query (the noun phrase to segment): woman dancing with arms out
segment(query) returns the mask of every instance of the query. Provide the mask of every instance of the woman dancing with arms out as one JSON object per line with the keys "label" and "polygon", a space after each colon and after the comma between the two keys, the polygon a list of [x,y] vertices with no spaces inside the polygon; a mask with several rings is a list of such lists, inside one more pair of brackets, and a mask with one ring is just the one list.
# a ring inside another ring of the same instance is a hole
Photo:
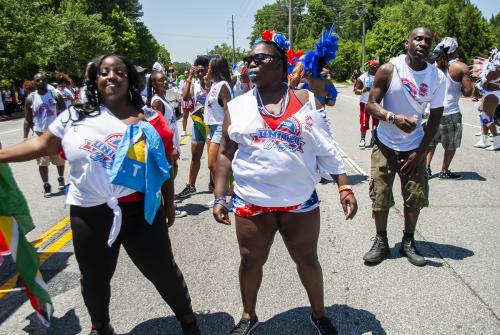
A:
{"label": "woman dancing with arms out", "polygon": [[150,125],[145,122],[141,123],[146,117],[142,110],[143,102],[140,93],[140,78],[132,63],[120,55],[104,55],[97,59],[94,64],[90,64],[86,84],[87,103],[69,108],[58,116],[46,132],[23,143],[0,151],[0,162],[17,162],[30,160],[45,155],[57,155],[62,148],[70,165],[70,183],[67,200],[69,204],[74,250],[81,274],[82,295],[92,322],[91,335],[110,335],[115,334],[110,324],[109,307],[111,289],[110,282],[116,268],[120,246],[123,245],[129,256],[142,273],[154,284],[162,297],[172,309],[182,325],[184,334],[199,334],[188,291],[182,275],[174,260],[165,219],[170,225],[174,222],[173,187],[172,177],[161,186],[164,201],[150,222],[145,221],[145,207],[149,206],[148,193],[144,194],[125,187],[111,184],[110,179],[115,155],[125,133],[136,124],[154,126],[153,134],[160,138],[159,147],[172,165],[172,134],[161,114],[149,115]]}
{"label": "woman dancing with arms out", "polygon": [[323,112],[317,110],[318,103],[310,91],[290,89],[286,83],[287,74],[285,50],[289,44],[284,35],[273,33],[270,37],[266,35],[254,45],[250,56],[245,59],[249,69],[249,75],[256,88],[228,103],[223,126],[223,138],[218,157],[216,169],[214,216],[219,223],[230,224],[224,196],[231,169],[234,175],[234,188],[233,203],[236,220],[236,230],[241,259],[239,274],[240,286],[243,303],[243,312],[241,320],[234,328],[231,334],[250,334],[259,322],[255,310],[257,295],[262,279],[262,269],[267,259],[276,231],[281,234],[290,255],[297,266],[299,276],[307,292],[312,308],[311,321],[320,334],[338,334],[325,312],[322,269],[318,261],[317,248],[320,226],[319,201],[314,187],[320,179],[320,173],[330,173],[339,185],[340,201],[347,219],[352,219],[357,211],[357,203],[348,181],[344,166]]}

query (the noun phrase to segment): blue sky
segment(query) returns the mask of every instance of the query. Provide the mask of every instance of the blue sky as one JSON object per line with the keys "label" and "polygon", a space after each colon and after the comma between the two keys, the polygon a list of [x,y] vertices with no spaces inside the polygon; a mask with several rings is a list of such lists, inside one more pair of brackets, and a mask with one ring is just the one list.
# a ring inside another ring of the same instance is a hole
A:
{"label": "blue sky", "polygon": [[[231,15],[234,15],[235,31],[235,46],[241,48],[248,49],[249,45],[247,38],[250,34],[252,28],[254,16],[257,10],[266,4],[275,2],[272,0],[218,0],[212,1],[190,0],[141,0],[144,14],[143,21],[158,41],[164,45],[170,53],[173,61],[185,61],[192,62],[196,55],[203,54],[218,44],[226,43],[231,45]],[[487,19],[500,10],[500,0],[472,0],[471,2],[479,8]]]}

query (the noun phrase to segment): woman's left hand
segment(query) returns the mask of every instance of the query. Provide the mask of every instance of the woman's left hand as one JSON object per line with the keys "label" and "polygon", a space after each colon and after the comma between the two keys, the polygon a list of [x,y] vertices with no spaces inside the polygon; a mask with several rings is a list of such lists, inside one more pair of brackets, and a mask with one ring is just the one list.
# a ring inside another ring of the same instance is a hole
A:
{"label": "woman's left hand", "polygon": [[346,221],[347,220],[352,219],[355,215],[357,211],[358,208],[357,201],[352,191],[342,191],[344,192],[340,192],[340,202],[344,212]]}
{"label": "woman's left hand", "polygon": [[173,204],[169,206],[165,206],[164,210],[165,210],[167,225],[169,227],[170,227],[174,224],[175,220],[175,207]]}

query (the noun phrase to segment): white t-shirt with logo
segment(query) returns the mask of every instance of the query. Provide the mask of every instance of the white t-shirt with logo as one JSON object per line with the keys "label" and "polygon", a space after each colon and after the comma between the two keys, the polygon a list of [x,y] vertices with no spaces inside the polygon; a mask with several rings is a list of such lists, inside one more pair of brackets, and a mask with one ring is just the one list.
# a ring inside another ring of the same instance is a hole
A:
{"label": "white t-shirt with logo", "polygon": [[383,103],[384,109],[392,112],[397,115],[402,115],[414,118],[417,123],[417,128],[412,132],[408,134],[400,129],[395,125],[387,122],[380,122],[377,131],[377,138],[386,146],[397,151],[408,151],[413,150],[419,147],[422,141],[424,135],[424,131],[422,127],[422,115],[428,103],[432,109],[443,107],[445,98],[446,88],[446,78],[443,72],[428,63],[425,69],[420,71],[416,71],[412,69],[406,64],[405,59],[406,55],[402,55],[394,58],[390,61],[394,66],[391,82],[390,86],[384,96]]}
{"label": "white t-shirt with logo", "polygon": [[32,92],[28,97],[28,98],[31,103],[31,107],[33,114],[33,130],[36,132],[43,132],[48,129],[50,124],[57,118],[57,104],[55,96],[54,91],[50,89],[47,89],[47,93],[42,96],[36,91]]}
{"label": "white t-shirt with logo", "polygon": [[193,112],[195,112],[200,109],[205,107],[205,105],[207,94],[205,90],[201,85],[199,80],[198,80],[194,82],[193,87],[193,94],[192,94],[195,104],[195,108],[194,106]]}
{"label": "white t-shirt with logo", "polygon": [[226,81],[220,81],[213,84],[210,89],[205,102],[205,107],[204,122],[208,125],[222,125],[224,118],[224,106],[219,105],[219,98],[220,92],[223,86],[226,86],[231,93],[231,89],[229,85]]}
{"label": "white t-shirt with logo", "polygon": [[[374,80],[375,76],[366,72],[362,73],[358,78],[363,84],[363,88],[371,88],[373,85]],[[360,97],[360,102],[366,104],[368,101],[369,94],[370,92],[368,91],[363,93],[362,93]]]}
{"label": "white t-shirt with logo", "polygon": [[65,108],[67,108],[74,103],[73,102],[74,97],[72,92],[68,88],[62,89],[57,88],[57,90],[62,97],[65,105]]}
{"label": "white t-shirt with logo", "polygon": [[62,140],[62,147],[70,166],[69,179],[69,186],[66,203],[83,207],[90,207],[107,203],[111,196],[117,199],[135,192],[136,191],[122,186],[112,185],[109,179],[109,175],[117,148],[126,129],[127,125],[117,118],[105,107],[101,105],[101,113],[94,117],[87,116],[82,120],[77,122],[71,121],[77,119],[77,113],[73,107],[64,111],[57,118],[49,127],[49,131]]}

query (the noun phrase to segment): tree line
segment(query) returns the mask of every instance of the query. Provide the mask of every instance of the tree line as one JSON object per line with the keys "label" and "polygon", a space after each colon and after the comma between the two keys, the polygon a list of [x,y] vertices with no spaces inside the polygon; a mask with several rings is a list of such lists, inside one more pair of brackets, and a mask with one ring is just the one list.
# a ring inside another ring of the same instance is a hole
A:
{"label": "tree line", "polygon": [[133,60],[135,64],[149,68],[159,54],[165,63],[170,63],[170,54],[153,36],[149,30],[140,19],[143,15],[141,6],[138,0],[0,0],[0,79],[0,87],[18,85],[25,79],[31,78],[35,72],[42,71],[50,75],[59,72],[63,72],[75,78],[81,78],[87,61],[101,53],[120,53]]}
{"label": "tree line", "polygon": [[[292,13],[293,21],[292,42],[294,50],[304,50],[313,49],[321,33],[328,25],[333,23],[340,40],[337,57],[329,66],[336,80],[347,80],[358,65],[362,65],[362,23],[364,18],[366,29],[366,61],[375,57],[383,63],[404,51],[404,43],[410,30],[419,26],[427,26],[433,32],[435,43],[445,36],[452,36],[457,38],[459,45],[459,57],[468,63],[475,57],[487,55],[489,48],[500,45],[500,12],[487,21],[477,7],[468,0],[310,0],[293,0],[292,5]],[[277,0],[273,3],[266,5],[257,11],[252,32],[249,38],[251,46],[263,29],[270,29],[288,33],[288,0]]]}

